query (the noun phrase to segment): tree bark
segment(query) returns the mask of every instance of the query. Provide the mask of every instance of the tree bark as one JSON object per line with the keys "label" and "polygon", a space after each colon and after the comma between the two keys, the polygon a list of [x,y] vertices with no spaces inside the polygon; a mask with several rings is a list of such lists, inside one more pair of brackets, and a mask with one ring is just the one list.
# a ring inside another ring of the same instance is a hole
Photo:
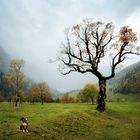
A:
{"label": "tree bark", "polygon": [[94,98],[91,98],[92,106],[94,103]]}
{"label": "tree bark", "polygon": [[18,102],[16,98],[15,106],[17,107],[18,106]]}
{"label": "tree bark", "polygon": [[15,105],[17,108],[18,104],[18,97],[16,93]]}
{"label": "tree bark", "polygon": [[101,111],[99,112],[104,112],[105,110],[105,105],[106,91],[106,80],[104,79],[99,79],[99,92],[97,100],[97,110]]}

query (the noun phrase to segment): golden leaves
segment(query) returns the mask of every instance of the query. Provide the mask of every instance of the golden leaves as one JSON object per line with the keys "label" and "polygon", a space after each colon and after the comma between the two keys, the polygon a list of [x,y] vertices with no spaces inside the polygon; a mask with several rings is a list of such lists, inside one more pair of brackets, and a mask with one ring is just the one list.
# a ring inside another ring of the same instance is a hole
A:
{"label": "golden leaves", "polygon": [[5,75],[4,78],[7,82],[8,80],[8,82],[12,80],[14,78],[10,75]]}
{"label": "golden leaves", "polygon": [[137,39],[136,32],[135,34],[129,26],[125,26],[121,28],[119,32],[119,41],[124,42],[133,42],[137,41]]}
{"label": "golden leaves", "polygon": [[21,60],[16,59],[12,59],[10,63],[12,65],[19,65],[17,64],[23,65],[25,63],[24,60],[20,59]]}

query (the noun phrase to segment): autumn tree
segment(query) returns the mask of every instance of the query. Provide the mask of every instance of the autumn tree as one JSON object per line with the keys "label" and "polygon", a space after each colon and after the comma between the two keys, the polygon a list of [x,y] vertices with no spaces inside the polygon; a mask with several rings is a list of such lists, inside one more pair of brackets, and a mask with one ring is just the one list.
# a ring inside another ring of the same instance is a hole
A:
{"label": "autumn tree", "polygon": [[37,91],[37,85],[35,84],[33,84],[30,88],[29,90],[28,97],[29,102],[36,103],[34,102],[39,102],[39,97]]}
{"label": "autumn tree", "polygon": [[86,99],[82,92],[82,90],[80,90],[76,97],[78,102],[83,102],[81,103],[87,102],[87,97]]}
{"label": "autumn tree", "polygon": [[61,99],[61,102],[64,103],[69,103],[69,95],[70,94],[67,93],[63,94],[63,95]]}
{"label": "autumn tree", "polygon": [[82,97],[86,100],[84,101],[89,101],[90,100],[92,104],[94,104],[94,100],[97,95],[98,91],[98,89],[95,84],[91,83],[87,83],[89,84],[86,84],[82,90],[81,89],[80,94],[82,94]]}
{"label": "autumn tree", "polygon": [[20,98],[21,104],[23,100],[23,102],[27,101],[27,98],[25,94],[22,90],[19,90],[18,95]]}
{"label": "autumn tree", "polygon": [[73,103],[77,102],[75,98],[75,97],[70,96],[69,99],[69,103]]}
{"label": "autumn tree", "polygon": [[[120,28],[119,32],[115,35],[114,30],[114,25],[111,23],[105,23],[98,21],[96,22],[91,19],[86,19],[88,20],[83,20],[83,22],[74,26],[70,29],[66,31],[66,42],[61,44],[63,45],[61,52],[60,50],[60,55],[59,60],[61,60],[60,70],[62,74],[66,75],[72,72],[79,72],[83,74],[86,73],[91,73],[97,77],[99,81],[99,92],[97,101],[98,103],[96,108],[100,111],[105,111],[106,86],[106,81],[114,77],[115,75],[115,70],[117,66],[125,60],[127,59],[127,56],[132,54],[139,55],[139,47],[136,46],[135,43],[137,40],[136,33],[134,33],[132,29],[128,26],[123,26],[125,27]],[[109,75],[103,75],[99,69],[99,64],[100,66],[104,63],[102,62],[109,58],[111,64],[111,70]]]}
{"label": "autumn tree", "polygon": [[19,95],[20,91],[21,93],[22,87],[26,82],[25,76],[22,70],[23,66],[24,68],[24,62],[25,64],[24,60],[13,59],[12,61],[11,59],[10,66],[9,72],[11,73],[4,78],[8,80],[6,81],[9,81],[12,86],[13,91],[15,96],[16,96],[15,102],[15,106],[19,105],[18,104],[19,99],[20,101]]}
{"label": "autumn tree", "polygon": [[51,96],[51,92],[49,86],[44,82],[40,82],[42,83],[37,83],[32,85],[29,91],[29,96],[28,96],[30,101],[34,102],[37,101],[41,101],[42,105],[43,104],[45,100],[47,102],[51,101],[52,97]]}

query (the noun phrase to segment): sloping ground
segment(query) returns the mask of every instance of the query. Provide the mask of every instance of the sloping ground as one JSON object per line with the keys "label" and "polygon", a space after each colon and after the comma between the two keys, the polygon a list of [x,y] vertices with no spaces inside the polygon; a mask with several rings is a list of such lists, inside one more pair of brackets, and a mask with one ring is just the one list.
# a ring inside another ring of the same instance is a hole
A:
{"label": "sloping ground", "polygon": [[131,94],[126,94],[112,93],[108,93],[107,96],[106,100],[109,102],[117,102],[115,101],[120,102],[125,102],[123,101],[127,102],[125,101],[130,102],[128,101],[135,102],[140,102],[140,94],[139,93],[135,94],[129,93]]}
{"label": "sloping ground", "polygon": [[[140,140],[140,134],[139,132],[140,128],[140,102],[135,103],[131,102],[121,102],[119,103],[108,103],[107,111],[105,113],[101,113],[96,111],[94,106],[87,104],[48,104],[42,105],[38,104],[32,105],[26,104],[19,108],[10,107],[10,105],[6,104],[1,104],[0,113],[0,139],[13,140],[25,139],[36,140],[44,140],[42,139],[49,140]],[[23,133],[18,130],[19,118],[24,115],[28,117],[29,121],[29,133]]]}
{"label": "sloping ground", "polygon": [[115,77],[108,82],[108,87],[107,85],[108,91],[109,92],[113,92],[117,93],[116,92],[124,94],[132,93],[136,94],[140,92],[140,87],[139,89],[140,85],[140,62],[138,62],[130,66],[125,68],[121,71],[117,73]]}
{"label": "sloping ground", "polygon": [[137,62],[127,67],[126,67],[117,73],[116,73],[115,77],[110,80],[109,83],[110,84],[114,84],[115,81],[117,83],[123,76],[124,78],[127,73],[132,73],[132,74],[138,71],[140,71],[140,61],[138,62]]}

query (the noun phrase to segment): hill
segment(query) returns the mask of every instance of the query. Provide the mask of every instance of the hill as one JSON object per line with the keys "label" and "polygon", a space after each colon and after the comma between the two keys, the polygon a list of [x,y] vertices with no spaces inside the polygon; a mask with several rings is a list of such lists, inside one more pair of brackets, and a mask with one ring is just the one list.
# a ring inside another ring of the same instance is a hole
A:
{"label": "hill", "polygon": [[140,87],[139,89],[140,85],[140,62],[138,62],[134,64],[125,68],[121,71],[117,73],[115,77],[108,82],[109,91],[112,92],[112,91],[121,93],[125,94],[132,93],[140,93]]}
{"label": "hill", "polygon": [[69,95],[73,97],[76,97],[77,95],[80,91],[80,89],[76,89],[78,90],[72,90],[68,92]]}
{"label": "hill", "polygon": [[0,45],[0,95],[5,96],[3,97],[8,97],[6,96],[10,95],[10,90],[9,85],[7,86],[5,81],[4,78],[5,74],[7,74],[8,73],[10,57],[4,50]]}
{"label": "hill", "polygon": [[51,92],[53,97],[58,97],[62,95],[62,93],[55,89],[51,88]]}

